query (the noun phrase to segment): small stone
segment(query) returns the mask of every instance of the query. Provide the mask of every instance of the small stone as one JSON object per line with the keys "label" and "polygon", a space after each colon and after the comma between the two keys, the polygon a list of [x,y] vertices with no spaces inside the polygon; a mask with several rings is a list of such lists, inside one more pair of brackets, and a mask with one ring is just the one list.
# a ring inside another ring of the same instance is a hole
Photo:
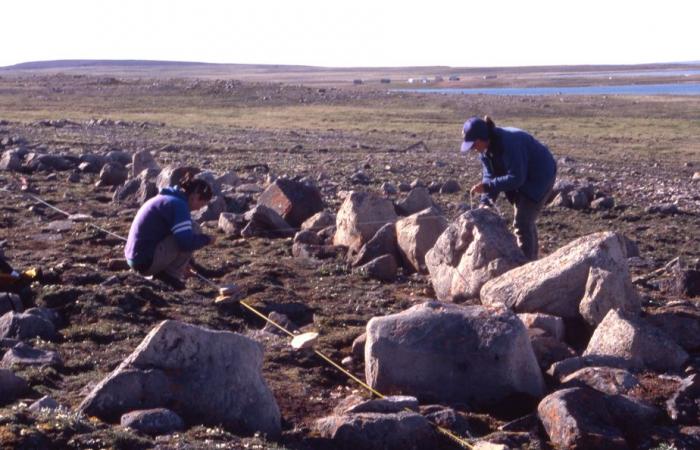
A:
{"label": "small stone", "polygon": [[147,410],[138,410],[130,412],[121,416],[121,425],[151,435],[163,435],[184,429],[184,423],[180,416],[171,410],[164,408],[156,408]]}

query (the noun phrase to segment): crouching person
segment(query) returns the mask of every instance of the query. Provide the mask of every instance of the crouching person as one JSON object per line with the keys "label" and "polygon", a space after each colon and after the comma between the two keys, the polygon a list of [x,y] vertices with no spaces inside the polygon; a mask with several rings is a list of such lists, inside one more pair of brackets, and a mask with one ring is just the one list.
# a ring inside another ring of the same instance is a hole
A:
{"label": "crouching person", "polygon": [[190,261],[193,251],[214,243],[215,237],[201,233],[197,224],[192,221],[191,213],[206,205],[212,199],[212,189],[206,181],[199,179],[193,179],[187,173],[179,185],[162,189],[159,194],[142,205],[132,222],[125,250],[125,257],[130,267],[140,274],[152,276],[165,282],[177,290],[184,289],[185,285],[183,279],[189,275]]}

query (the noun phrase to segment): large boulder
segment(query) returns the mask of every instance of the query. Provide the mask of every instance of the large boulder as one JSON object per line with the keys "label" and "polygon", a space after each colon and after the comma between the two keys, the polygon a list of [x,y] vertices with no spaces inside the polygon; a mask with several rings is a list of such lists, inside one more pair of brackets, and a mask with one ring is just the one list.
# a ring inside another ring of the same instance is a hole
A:
{"label": "large boulder", "polygon": [[109,421],[116,421],[125,413],[136,410],[159,408],[170,408],[189,425],[202,424],[212,426],[222,426],[230,431],[252,433],[260,431],[274,437],[280,434],[280,412],[273,396],[261,375],[263,353],[259,344],[236,333],[212,330],[180,322],[167,320],[162,322],[148,334],[134,352],[92,390],[79,406],[80,412]]}
{"label": "large boulder", "polygon": [[358,192],[352,191],[345,199],[336,216],[336,232],[334,236],[333,244],[347,246],[351,254],[357,253],[365,243],[369,241],[381,227],[388,223],[394,223],[397,218],[392,202],[375,194],[367,192]]}
{"label": "large boulder", "polygon": [[396,203],[396,208],[398,213],[404,216],[411,215],[431,207],[436,206],[428,190],[424,187],[416,187],[411,190],[406,198]]}
{"label": "large boulder", "polygon": [[363,276],[370,278],[388,282],[393,281],[396,277],[398,266],[397,262],[392,254],[384,254],[356,268],[355,272]]}
{"label": "large boulder", "polygon": [[424,210],[397,221],[396,226],[396,231],[398,246],[402,257],[408,267],[414,272],[427,273],[427,269],[425,263],[425,255],[432,248],[439,237],[447,227],[448,223],[437,208],[431,207]]}
{"label": "large boulder", "polygon": [[319,212],[323,211],[324,205],[320,192],[315,186],[290,179],[281,178],[276,180],[265,189],[258,199],[258,203],[266,206],[272,209],[276,212],[292,226],[296,228],[300,227],[304,221]]}
{"label": "large boulder", "polygon": [[382,393],[402,393],[415,396],[424,401],[447,402],[462,402],[475,407],[491,407],[512,395],[540,396],[544,389],[543,380],[525,328],[516,315],[504,308],[490,308],[479,305],[465,306],[428,301],[400,313],[371,319],[367,325],[367,339],[365,347],[365,373],[368,384]]}
{"label": "large boulder", "polygon": [[613,357],[623,361],[626,368],[633,370],[651,369],[661,371],[678,371],[688,358],[688,354],[668,336],[659,329],[647,323],[643,319],[622,313],[616,310],[610,310],[593,334],[583,356],[596,356]]}
{"label": "large boulder", "polygon": [[442,301],[457,301],[478,297],[481,288],[488,281],[526,262],[526,258],[518,247],[514,236],[510,233],[504,220],[490,209],[484,208],[466,212],[446,228],[431,250],[427,252],[425,260],[437,298]]}
{"label": "large boulder", "polygon": [[503,303],[517,312],[541,312],[567,318],[580,318],[579,305],[585,293],[591,267],[603,269],[609,272],[617,272],[623,279],[622,284],[624,288],[618,295],[625,296],[624,304],[633,304],[637,295],[631,282],[626,259],[626,243],[622,235],[611,232],[602,232],[585,236],[574,241],[543,258],[516,268],[486,283],[482,288],[480,294],[482,303],[487,304]]}
{"label": "large boulder", "polygon": [[142,150],[134,153],[132,157],[131,176],[136,177],[144,170],[151,169],[160,172],[161,169],[159,165],[155,160],[149,150]]}
{"label": "large boulder", "polygon": [[11,369],[16,367],[31,366],[44,366],[63,367],[62,359],[56,351],[36,349],[24,343],[20,342],[13,347],[7,350],[0,362],[0,368],[4,368]]}

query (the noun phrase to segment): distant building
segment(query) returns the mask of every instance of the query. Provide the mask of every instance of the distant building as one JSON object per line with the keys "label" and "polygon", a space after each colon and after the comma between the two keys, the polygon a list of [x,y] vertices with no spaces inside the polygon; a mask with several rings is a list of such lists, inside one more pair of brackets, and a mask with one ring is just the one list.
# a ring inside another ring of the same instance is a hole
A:
{"label": "distant building", "polygon": [[382,78],[381,80],[380,78],[380,83],[384,84],[388,84],[391,83],[391,80],[387,78]]}
{"label": "distant building", "polygon": [[497,77],[497,75],[493,74],[489,75],[485,75],[484,74],[483,79],[487,80],[492,79],[496,79]]}
{"label": "distant building", "polygon": [[408,78],[407,81],[409,84],[413,84],[417,81],[413,78]]}
{"label": "distant building", "polygon": [[442,76],[438,75],[437,74],[434,78],[435,83],[436,82],[440,82],[444,81],[444,78]]}
{"label": "distant building", "polygon": [[354,85],[361,85],[363,84],[363,80],[361,79],[354,79],[353,82]]}
{"label": "distant building", "polygon": [[455,75],[453,75],[448,78],[449,81],[460,81],[460,77]]}

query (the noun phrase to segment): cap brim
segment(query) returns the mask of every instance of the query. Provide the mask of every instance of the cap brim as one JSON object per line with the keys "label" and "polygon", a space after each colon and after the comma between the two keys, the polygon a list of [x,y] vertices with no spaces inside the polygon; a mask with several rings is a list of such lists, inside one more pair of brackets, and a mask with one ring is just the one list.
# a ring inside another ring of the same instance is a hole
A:
{"label": "cap brim", "polygon": [[461,146],[460,152],[463,153],[468,153],[472,148],[474,144],[474,141],[464,141]]}

